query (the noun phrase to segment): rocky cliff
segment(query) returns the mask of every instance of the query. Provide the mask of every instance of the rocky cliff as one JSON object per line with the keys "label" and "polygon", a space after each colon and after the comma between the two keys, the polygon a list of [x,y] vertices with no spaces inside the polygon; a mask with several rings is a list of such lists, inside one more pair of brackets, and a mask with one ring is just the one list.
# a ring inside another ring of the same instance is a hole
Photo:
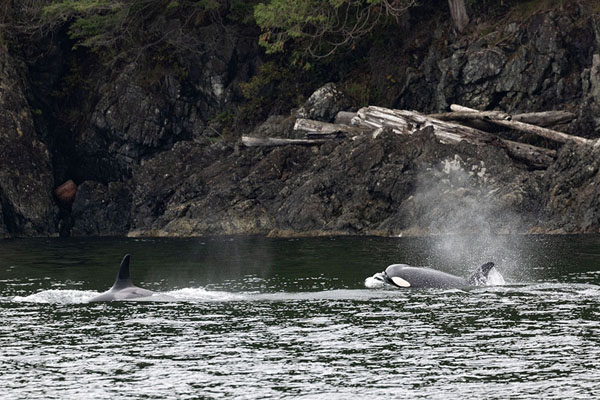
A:
{"label": "rocky cliff", "polygon": [[[368,84],[369,100],[385,106],[430,112],[444,110],[453,102],[480,109],[509,111],[570,110],[578,115],[572,123],[555,128],[589,138],[600,137],[600,26],[596,18],[574,3],[563,7],[499,21],[480,20],[464,34],[456,35],[450,26],[422,11],[410,17],[411,33],[387,32],[385,39],[354,55],[360,62],[339,67],[347,74],[323,73],[322,81],[334,79],[348,96],[336,99],[336,106],[311,100],[299,111],[273,116],[262,126],[231,124],[252,100],[242,96],[243,84],[255,76],[268,58],[257,48],[257,31],[230,23],[203,24],[193,31],[201,40],[185,60],[147,68],[132,61],[113,69],[86,67],[85,55],[72,49],[59,34],[42,58],[0,48],[0,236],[79,235],[146,235],[173,236],[231,234],[309,235],[334,234],[417,235],[470,232],[600,232],[597,185],[599,171],[597,146],[557,145],[525,137],[519,138],[558,149],[557,161],[547,170],[534,170],[509,158],[501,147],[440,144],[427,129],[408,139],[386,132],[374,138],[369,135],[312,147],[246,148],[236,140],[241,132],[254,130],[261,135],[289,136],[294,117],[311,111],[316,119],[331,120],[338,109],[360,106],[355,85],[357,70]],[[54,187],[70,178],[79,185],[74,204],[59,205],[53,194]],[[79,59],[85,84],[64,93],[68,78],[74,76],[68,60]],[[290,89],[281,83],[281,75],[271,80],[271,93]],[[85,108],[85,115],[70,119],[63,116]],[[79,105],[72,93],[83,93],[85,99]],[[515,132],[497,132],[514,138]]]}
{"label": "rocky cliff", "polygon": [[51,156],[35,127],[33,117],[34,110],[29,106],[24,93],[24,88],[28,87],[26,68],[0,48],[0,223],[0,237],[9,237],[15,234],[29,236],[47,235],[57,233],[58,209],[52,196],[54,185]]}

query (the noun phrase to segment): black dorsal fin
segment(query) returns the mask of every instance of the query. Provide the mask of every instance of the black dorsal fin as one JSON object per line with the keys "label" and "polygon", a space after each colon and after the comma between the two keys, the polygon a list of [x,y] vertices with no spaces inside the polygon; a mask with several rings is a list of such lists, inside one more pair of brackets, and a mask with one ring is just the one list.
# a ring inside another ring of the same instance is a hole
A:
{"label": "black dorsal fin", "polygon": [[487,279],[487,277],[490,271],[496,265],[492,262],[488,262],[480,266],[467,280],[469,284],[476,285],[483,285]]}
{"label": "black dorsal fin", "polygon": [[489,272],[495,265],[493,262],[488,262],[479,267],[480,270],[486,277]]}
{"label": "black dorsal fin", "polygon": [[120,265],[115,281],[111,289],[120,289],[126,287],[133,286],[130,277],[129,263],[130,261],[130,255],[126,254],[123,258]]}

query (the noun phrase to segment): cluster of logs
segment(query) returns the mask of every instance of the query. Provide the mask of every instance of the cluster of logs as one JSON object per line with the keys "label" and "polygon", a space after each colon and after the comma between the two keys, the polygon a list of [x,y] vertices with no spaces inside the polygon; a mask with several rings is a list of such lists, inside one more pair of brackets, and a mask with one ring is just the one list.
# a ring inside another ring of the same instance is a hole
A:
{"label": "cluster of logs", "polygon": [[510,115],[496,111],[480,111],[457,105],[451,105],[451,112],[427,115],[412,111],[390,109],[372,106],[362,108],[356,113],[343,112],[339,113],[334,123],[303,119],[297,119],[294,129],[305,133],[305,138],[297,139],[242,137],[242,142],[248,146],[278,146],[290,144],[312,145],[324,143],[325,141],[365,134],[375,134],[382,129],[390,129],[399,135],[410,135],[426,127],[432,127],[436,137],[443,143],[456,143],[462,141],[477,145],[493,145],[503,147],[510,156],[537,168],[547,168],[553,161],[556,155],[554,150],[543,148],[501,138],[488,131],[500,128],[534,134],[550,140],[562,143],[572,140],[582,144],[587,144],[593,142],[588,139],[563,133],[546,127],[565,123],[575,118],[574,114],[564,111],[552,111]]}

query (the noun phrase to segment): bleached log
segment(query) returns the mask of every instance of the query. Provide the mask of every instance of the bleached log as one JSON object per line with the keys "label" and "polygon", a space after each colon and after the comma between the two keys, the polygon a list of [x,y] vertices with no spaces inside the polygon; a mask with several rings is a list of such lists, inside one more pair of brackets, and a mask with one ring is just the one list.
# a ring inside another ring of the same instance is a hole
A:
{"label": "bleached log", "polygon": [[451,112],[432,114],[426,115],[429,117],[439,119],[445,121],[477,120],[496,119],[512,119],[509,115],[505,113],[497,111],[483,111],[479,112],[463,111],[459,111],[455,112]]}
{"label": "bleached log", "polygon": [[389,128],[397,134],[411,134],[427,126],[432,126],[436,137],[443,143],[456,143],[463,141],[476,145],[494,145],[505,148],[510,157],[526,162],[535,167],[547,168],[553,161],[556,155],[555,151],[512,141],[499,138],[489,133],[474,128],[429,117],[412,111],[400,110],[394,110],[371,106],[360,109],[353,120],[353,124],[373,128]]}
{"label": "bleached log", "polygon": [[294,128],[295,131],[314,133],[329,134],[342,132],[346,134],[350,134],[359,135],[365,133],[369,130],[364,128],[342,124],[336,124],[313,120],[298,118],[295,123]]}
{"label": "bleached log", "polygon": [[[593,141],[587,139],[546,128],[514,120],[501,120],[489,119],[489,122],[499,126],[527,133],[533,134],[562,143],[565,143],[571,140],[581,144],[589,144]],[[451,111],[462,112],[478,112],[478,110],[472,109],[466,107],[452,104],[451,107]]]}
{"label": "bleached log", "polygon": [[[465,124],[474,128],[485,131],[492,132],[499,129],[497,126],[487,122],[485,119],[490,119],[497,116],[501,119],[509,119],[510,115],[503,113],[494,111],[490,112],[481,112],[484,114],[480,114],[472,109],[453,104],[451,107],[452,113],[444,113],[448,116],[453,115],[463,116],[457,120],[463,120]],[[450,117],[443,117],[439,119],[450,121],[455,119]],[[431,115],[432,117],[436,117],[435,115]],[[443,113],[438,115],[444,115]]]}
{"label": "bleached log", "polygon": [[248,147],[256,147],[260,146],[269,147],[277,146],[294,145],[316,145],[323,144],[331,139],[296,139],[280,138],[262,137],[242,136],[241,140],[244,145]]}
{"label": "bleached log", "polygon": [[478,110],[467,107],[461,105],[455,104],[451,104],[450,107],[451,111],[456,112],[478,112]]}
{"label": "bleached log", "polygon": [[511,117],[512,121],[518,121],[538,126],[545,127],[566,123],[576,118],[576,114],[566,111],[555,110],[557,111],[552,111],[536,112],[516,114]]}
{"label": "bleached log", "polygon": [[449,9],[450,9],[451,18],[455,27],[459,33],[462,33],[464,29],[469,22],[469,18],[466,9],[464,0],[448,0]]}
{"label": "bleached log", "polygon": [[[555,110],[551,111],[524,113],[512,115],[510,119],[513,120],[544,127],[556,125],[568,122],[576,118],[576,114],[566,111]],[[450,106],[451,111],[463,113],[463,112],[472,113],[478,112],[478,110],[454,104]]]}

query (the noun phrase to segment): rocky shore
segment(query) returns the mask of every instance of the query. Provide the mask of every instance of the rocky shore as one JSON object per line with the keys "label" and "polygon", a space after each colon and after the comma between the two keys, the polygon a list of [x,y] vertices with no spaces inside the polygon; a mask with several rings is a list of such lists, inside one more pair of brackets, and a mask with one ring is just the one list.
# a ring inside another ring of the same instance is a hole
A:
{"label": "rocky shore", "polygon": [[[442,143],[426,128],[407,138],[387,131],[375,136],[367,134],[314,146],[244,147],[236,134],[224,133],[221,119],[241,104],[240,83],[247,82],[265,60],[253,37],[234,26],[211,25],[200,28],[209,46],[193,56],[197,69],[183,77],[167,72],[156,86],[144,86],[137,77],[134,63],[108,75],[94,76],[94,101],[87,120],[67,127],[53,118],[60,104],[53,104],[48,93],[61,85],[66,66],[59,61],[69,50],[57,45],[33,61],[0,47],[0,237],[72,235],[77,236],[180,236],[254,234],[276,236],[337,235],[426,235],[472,233],[600,233],[600,148],[595,141],[589,145],[540,143],[557,150],[556,161],[546,169],[537,169],[510,158],[502,147]],[[576,120],[554,128],[590,139],[600,138],[600,26],[595,16],[587,16],[575,5],[532,15],[521,21],[499,25],[486,35],[444,37],[451,27],[441,26],[424,37],[422,33],[406,39],[398,49],[416,57],[380,60],[380,76],[371,83],[376,90],[384,76],[396,76],[385,106],[429,112],[443,112],[454,102],[482,110],[519,111],[567,110],[576,114]],[[295,137],[291,128],[297,116],[332,121],[338,111],[358,108],[345,94],[327,97],[326,91],[295,111],[271,116],[263,125],[236,128],[262,136]],[[78,187],[73,202],[61,202],[54,193],[55,188],[71,178]],[[513,138],[516,132],[497,132]]]}
{"label": "rocky shore", "polygon": [[419,235],[459,233],[557,233],[596,232],[600,224],[597,201],[597,187],[600,147],[586,148],[570,143],[563,147],[555,164],[546,171],[530,170],[513,162],[502,149],[461,144],[456,146],[440,144],[427,129],[409,138],[386,132],[374,138],[365,136],[339,143],[333,142],[316,147],[292,146],[273,148],[243,148],[234,144],[205,144],[181,141],[170,151],[163,153],[133,170],[133,178],[122,185],[85,182],[80,188],[73,206],[73,235],[185,236],[233,234],[260,234],[274,236],[333,235]]}

